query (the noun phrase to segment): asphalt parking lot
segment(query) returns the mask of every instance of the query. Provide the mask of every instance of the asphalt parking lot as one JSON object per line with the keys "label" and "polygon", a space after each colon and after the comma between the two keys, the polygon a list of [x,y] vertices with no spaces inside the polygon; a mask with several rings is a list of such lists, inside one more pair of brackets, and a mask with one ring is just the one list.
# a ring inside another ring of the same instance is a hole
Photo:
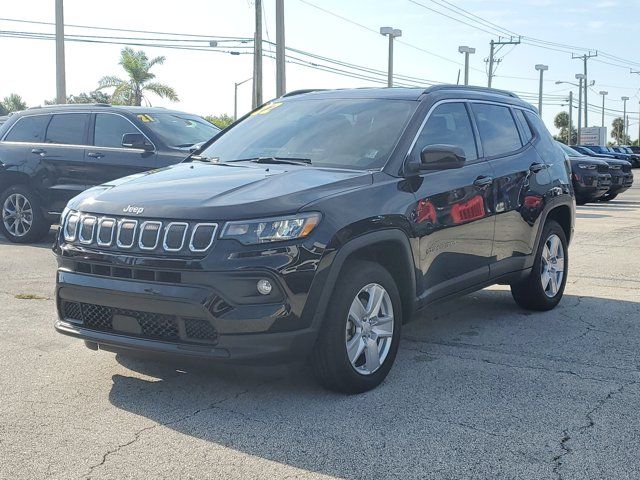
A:
{"label": "asphalt parking lot", "polygon": [[570,271],[565,296],[558,308],[548,313],[530,313],[517,308],[506,287],[494,287],[430,309],[405,327],[396,365],[382,387],[357,397],[328,393],[316,385],[306,365],[273,368],[180,366],[88,350],[83,343],[54,333],[53,287],[55,264],[49,245],[15,246],[0,238],[0,479],[145,478],[332,478],[361,479],[374,478],[635,479],[640,478],[640,190],[638,185],[611,203],[578,207],[576,234],[570,249]]}

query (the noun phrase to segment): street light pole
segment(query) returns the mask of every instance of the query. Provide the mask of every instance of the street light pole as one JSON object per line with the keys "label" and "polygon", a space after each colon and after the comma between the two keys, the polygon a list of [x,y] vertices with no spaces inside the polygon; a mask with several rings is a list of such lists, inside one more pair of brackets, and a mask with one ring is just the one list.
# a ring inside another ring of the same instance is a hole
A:
{"label": "street light pole", "polygon": [[571,146],[572,140],[572,128],[573,106],[573,93],[571,90],[569,93],[569,121],[568,136],[568,140],[567,145]]}
{"label": "street light pole", "polygon": [[469,85],[469,55],[475,53],[476,49],[472,47],[464,46],[459,46],[458,51],[460,53],[464,53],[465,56],[464,85]]}
{"label": "street light pole", "polygon": [[237,119],[237,113],[238,93],[238,87],[243,84],[253,79],[251,77],[241,82],[234,83],[234,113],[233,120],[236,121]]}
{"label": "street light pole", "polygon": [[276,94],[278,98],[286,93],[286,81],[285,58],[285,33],[284,10],[284,0],[276,0]]}
{"label": "street light pole", "polygon": [[626,103],[629,99],[629,97],[624,96],[620,98],[623,102],[623,129],[624,138],[625,140],[628,135],[628,128],[626,116]]}
{"label": "street light pole", "polygon": [[262,0],[255,0],[255,33],[254,40],[253,77],[252,107],[255,108],[262,104],[262,69]]}
{"label": "street light pole", "polygon": [[59,104],[66,104],[66,86],[65,63],[64,32],[63,0],[55,0],[55,32],[56,54],[56,102]]}
{"label": "street light pole", "polygon": [[605,96],[609,94],[608,93],[607,91],[600,91],[599,94],[602,95],[602,115],[601,126],[604,127],[605,127]]}
{"label": "street light pole", "polygon": [[393,84],[393,42],[394,38],[402,36],[402,31],[399,29],[395,29],[392,27],[380,27],[380,34],[384,36],[388,36],[389,41],[388,48],[388,77],[387,86],[392,88]]}
{"label": "street light pole", "polygon": [[577,144],[580,144],[581,139],[582,119],[582,102],[583,86],[583,82],[587,77],[583,74],[575,74],[575,78],[579,80],[579,87],[578,110],[578,116],[577,139]]}
{"label": "street light pole", "polygon": [[535,64],[535,69],[540,72],[539,83],[539,99],[538,106],[539,114],[542,115],[542,110],[543,88],[543,77],[544,71],[548,70],[549,66],[541,64],[537,64],[536,66]]}

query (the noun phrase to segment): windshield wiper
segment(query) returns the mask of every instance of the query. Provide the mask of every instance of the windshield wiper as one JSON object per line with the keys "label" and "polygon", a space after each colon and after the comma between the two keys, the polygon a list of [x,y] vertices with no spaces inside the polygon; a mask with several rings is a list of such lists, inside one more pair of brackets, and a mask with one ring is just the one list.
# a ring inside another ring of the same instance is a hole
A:
{"label": "windshield wiper", "polygon": [[268,157],[257,157],[242,159],[237,159],[226,161],[225,163],[248,161],[255,163],[268,164],[280,164],[303,165],[311,165],[311,159],[306,158],[288,157],[275,157],[272,156]]}

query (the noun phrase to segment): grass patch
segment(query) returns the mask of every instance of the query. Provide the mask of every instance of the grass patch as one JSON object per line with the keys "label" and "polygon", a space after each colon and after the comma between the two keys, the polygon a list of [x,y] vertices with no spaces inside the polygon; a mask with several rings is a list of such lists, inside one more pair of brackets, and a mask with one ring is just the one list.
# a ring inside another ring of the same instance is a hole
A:
{"label": "grass patch", "polygon": [[15,297],[16,299],[27,300],[48,300],[48,298],[47,297],[43,297],[36,294],[26,293],[16,294]]}

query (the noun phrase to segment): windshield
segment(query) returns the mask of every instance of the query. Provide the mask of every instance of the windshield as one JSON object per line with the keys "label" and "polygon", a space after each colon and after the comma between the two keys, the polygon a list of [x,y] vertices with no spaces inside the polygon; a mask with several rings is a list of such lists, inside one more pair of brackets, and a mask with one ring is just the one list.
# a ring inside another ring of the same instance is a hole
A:
{"label": "windshield", "polygon": [[300,99],[271,102],[255,112],[221,136],[202,152],[201,156],[223,162],[269,157],[310,160],[312,165],[317,166],[359,169],[374,169],[384,166],[417,105],[414,101],[378,99],[325,99]]}
{"label": "windshield", "polygon": [[199,116],[179,113],[141,113],[136,115],[142,122],[165,142],[169,147],[190,147],[196,144],[206,142],[218,133],[221,130]]}
{"label": "windshield", "polygon": [[561,148],[568,156],[573,157],[581,157],[582,155],[573,149],[566,145],[560,142],[557,142],[558,144]]}

